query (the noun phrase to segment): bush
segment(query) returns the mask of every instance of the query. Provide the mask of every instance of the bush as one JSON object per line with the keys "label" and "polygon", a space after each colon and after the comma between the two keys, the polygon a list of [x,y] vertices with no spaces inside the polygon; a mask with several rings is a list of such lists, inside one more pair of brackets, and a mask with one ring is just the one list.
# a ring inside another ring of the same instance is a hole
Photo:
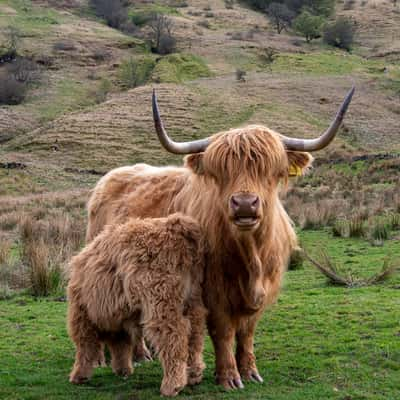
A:
{"label": "bush", "polygon": [[211,73],[207,65],[200,57],[190,54],[175,53],[165,56],[158,61],[152,73],[152,80],[156,82],[161,82],[178,83],[203,77],[207,77],[211,75]]}
{"label": "bush", "polygon": [[279,34],[284,30],[287,30],[291,23],[295,15],[292,11],[288,9],[288,7],[284,4],[274,2],[269,5],[267,10],[269,18],[271,22]]}
{"label": "bush", "polygon": [[261,62],[269,67],[270,71],[272,71],[272,65],[273,63],[276,59],[278,55],[278,51],[274,48],[272,47],[268,47],[264,49],[263,48],[262,52],[259,57],[260,57]]}
{"label": "bush", "polygon": [[354,41],[354,32],[355,30],[353,22],[349,19],[344,17],[341,17],[332,23],[326,24],[323,28],[323,40],[326,44],[343,49],[350,51]]}
{"label": "bush", "polygon": [[290,256],[290,262],[289,260],[288,270],[295,270],[302,269],[305,259],[302,249],[298,248],[294,250],[293,250]]}
{"label": "bush", "polygon": [[383,241],[388,239],[390,235],[389,229],[385,221],[378,219],[373,225],[371,231],[371,236],[373,240],[378,241]]}
{"label": "bush", "polygon": [[119,73],[119,77],[121,85],[124,89],[130,89],[145,84],[148,80],[155,66],[155,62],[152,58],[146,57],[140,58],[131,58],[128,60],[124,61],[120,67]]}
{"label": "bush", "polygon": [[234,7],[234,0],[224,0],[225,8],[228,9],[233,9]]}
{"label": "bush", "polygon": [[103,78],[98,85],[91,93],[92,96],[97,104],[99,104],[107,100],[107,96],[110,91],[111,91],[112,87],[112,83],[108,80]]}
{"label": "bush", "polygon": [[53,48],[54,51],[71,51],[76,50],[76,48],[75,44],[71,41],[67,41],[69,40],[65,41],[61,41],[54,43]]}
{"label": "bush", "polygon": [[246,80],[246,78],[247,72],[241,69],[237,69],[236,72],[236,80],[239,82],[245,82]]}
{"label": "bush", "polygon": [[169,54],[175,51],[176,44],[176,40],[173,36],[173,21],[165,15],[159,14],[155,14],[152,19],[150,25],[152,32],[152,50],[157,53],[163,55]]}
{"label": "bush", "polygon": [[305,9],[309,10],[312,14],[317,15],[321,15],[325,17],[332,15],[335,5],[335,0],[274,0],[241,0],[253,7],[259,9],[263,11],[269,7],[271,3],[276,2],[283,4],[296,15],[300,13]]}
{"label": "bush", "polygon": [[111,27],[125,31],[131,32],[135,30],[134,24],[128,20],[128,10],[129,2],[122,0],[90,0],[90,4],[95,10],[98,16],[105,19],[107,24]]}
{"label": "bush", "polygon": [[300,34],[305,37],[306,41],[309,42],[314,39],[321,37],[321,30],[324,20],[322,17],[313,15],[307,11],[303,11],[294,21],[293,26],[296,32]]}
{"label": "bush", "polygon": [[20,82],[15,78],[13,74],[3,67],[0,73],[0,104],[12,105],[16,105],[22,103],[26,96],[27,91],[28,87],[26,82]]}

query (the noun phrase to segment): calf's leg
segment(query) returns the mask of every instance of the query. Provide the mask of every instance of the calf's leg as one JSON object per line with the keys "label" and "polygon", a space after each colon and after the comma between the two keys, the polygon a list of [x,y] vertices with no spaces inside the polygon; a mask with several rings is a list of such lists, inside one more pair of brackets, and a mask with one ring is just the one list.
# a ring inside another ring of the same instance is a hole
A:
{"label": "calf's leg", "polygon": [[[146,322],[144,328],[145,336],[151,343],[158,353],[164,374],[160,390],[162,395],[167,396],[175,396],[183,389],[187,382],[188,337],[189,335],[189,321],[183,317],[183,311],[179,304],[175,308],[172,303],[164,304],[159,304],[156,306],[152,305],[153,313],[151,319],[143,318]],[[172,295],[168,298],[173,299]]]}
{"label": "calf's leg", "polygon": [[123,376],[127,376],[133,373],[133,368],[132,362],[133,350],[133,343],[132,338],[130,334],[124,331],[119,331],[121,332],[111,334],[106,339],[106,344],[107,344],[111,354],[111,364],[113,372],[117,375]]}
{"label": "calf's leg", "polygon": [[194,293],[189,301],[187,308],[187,316],[190,322],[190,326],[188,363],[188,384],[192,386],[201,382],[205,365],[203,358],[206,310],[203,303],[200,289]]}
{"label": "calf's leg", "polygon": [[76,384],[81,384],[88,380],[91,376],[95,364],[101,357],[102,351],[102,347],[96,327],[92,324],[87,315],[86,311],[75,304],[71,301],[68,313],[68,322],[70,335],[76,346],[76,355],[74,365],[70,375],[70,382]]}

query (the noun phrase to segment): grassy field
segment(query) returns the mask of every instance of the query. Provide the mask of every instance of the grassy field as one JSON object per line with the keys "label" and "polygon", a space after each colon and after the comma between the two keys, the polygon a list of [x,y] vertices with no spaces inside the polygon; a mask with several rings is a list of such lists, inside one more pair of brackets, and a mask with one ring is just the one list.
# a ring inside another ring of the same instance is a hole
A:
{"label": "grassy field", "polygon": [[[258,399],[295,400],[300,399],[381,400],[397,400],[400,395],[400,275],[394,276],[382,285],[349,289],[328,285],[324,277],[307,263],[304,268],[287,272],[280,300],[270,311],[266,312],[257,330],[255,346],[259,369],[265,380],[263,385],[248,383],[243,391],[226,392],[214,385],[213,370],[214,358],[211,345],[208,339],[205,354],[207,366],[204,381],[198,386],[184,390],[179,398],[217,399]],[[74,350],[66,330],[66,304],[62,298],[35,299],[27,295],[20,294],[0,302],[0,398],[9,399],[158,399],[162,372],[157,361],[138,365],[132,377],[125,379],[114,376],[110,367],[96,370],[90,383],[77,387],[68,383],[68,375],[73,362]],[[365,277],[379,270],[385,256],[391,254],[394,259],[400,260],[400,249],[396,240],[389,241],[382,247],[373,247],[367,242],[360,239],[333,239],[328,230],[301,232],[302,245],[313,255],[318,247],[324,247],[336,261],[351,267],[354,274]]]}
{"label": "grassy field", "polygon": [[[30,221],[35,228],[31,241],[45,240],[50,261],[44,257],[44,265],[56,262],[60,270],[82,242],[86,223],[85,204],[89,191],[102,174],[113,168],[138,162],[160,165],[181,163],[181,158],[163,151],[154,132],[150,103],[152,89],[156,86],[166,127],[176,141],[197,138],[245,124],[263,124],[288,136],[311,137],[325,130],[348,89],[355,84],[356,92],[341,132],[330,148],[316,155],[315,169],[306,177],[294,182],[284,203],[298,227],[302,245],[316,259],[323,248],[345,272],[364,279],[379,271],[387,258],[400,265],[400,157],[399,127],[400,123],[400,13],[391,0],[354,0],[350,10],[344,6],[351,1],[337,1],[336,14],[351,17],[357,25],[356,41],[351,53],[327,47],[319,39],[309,44],[293,32],[276,33],[264,15],[237,2],[228,10],[223,0],[151,1],[132,1],[128,16],[146,32],[148,19],[153,11],[172,18],[178,52],[164,56],[153,54],[144,38],[109,28],[88,5],[88,0],[0,0],[0,46],[6,41],[7,26],[13,25],[19,33],[18,53],[31,60],[49,62],[41,67],[41,79],[30,88],[26,100],[20,105],[0,106],[0,399],[106,399],[131,400],[158,399],[162,372],[158,361],[137,366],[134,375],[125,380],[114,376],[110,367],[96,370],[91,383],[78,387],[68,384],[68,375],[73,363],[74,349],[66,330],[66,304],[62,288],[48,297],[36,298],[16,278],[29,267],[24,265],[21,226]],[[256,333],[256,354],[264,385],[248,383],[244,391],[226,392],[214,384],[214,354],[208,338],[205,355],[207,366],[202,385],[185,389],[179,398],[297,400],[400,400],[400,277],[398,273],[381,284],[350,289],[331,285],[309,262],[303,268],[287,272],[279,302],[265,314]],[[123,70],[132,61],[150,64],[147,83],[129,90]],[[331,232],[336,222],[350,225],[360,219],[365,229],[363,238],[333,237]],[[371,245],[374,228],[379,219],[394,216],[398,219],[388,238]],[[274,47],[277,57],[271,66],[262,60],[266,47]],[[245,82],[236,80],[237,69],[245,70]],[[9,169],[6,163],[21,163],[23,168]],[[370,159],[353,160],[354,155],[369,155]],[[388,152],[391,158],[372,157]],[[54,237],[38,230],[47,227]],[[58,248],[69,248],[61,257]],[[74,237],[75,247],[68,242]]]}

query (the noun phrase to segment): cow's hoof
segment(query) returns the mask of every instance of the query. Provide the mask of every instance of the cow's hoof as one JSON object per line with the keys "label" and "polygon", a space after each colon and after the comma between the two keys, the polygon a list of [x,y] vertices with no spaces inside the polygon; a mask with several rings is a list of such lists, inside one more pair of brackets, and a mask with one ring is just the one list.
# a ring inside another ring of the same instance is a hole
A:
{"label": "cow's hoof", "polygon": [[247,371],[241,371],[241,375],[242,379],[246,381],[250,381],[258,383],[263,383],[263,379],[260,375],[257,370],[249,370]]}
{"label": "cow's hoof", "polygon": [[227,390],[245,389],[244,388],[244,386],[240,377],[235,374],[226,374],[225,376],[221,377],[217,377],[217,383],[221,385]]}

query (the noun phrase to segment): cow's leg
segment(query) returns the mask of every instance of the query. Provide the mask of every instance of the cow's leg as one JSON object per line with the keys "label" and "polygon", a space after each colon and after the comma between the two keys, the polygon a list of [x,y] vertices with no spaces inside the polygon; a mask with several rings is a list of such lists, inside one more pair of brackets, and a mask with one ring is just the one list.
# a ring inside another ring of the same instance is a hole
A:
{"label": "cow's leg", "polygon": [[203,303],[200,289],[194,293],[189,301],[186,314],[189,319],[190,323],[189,348],[188,361],[188,385],[194,385],[200,383],[203,375],[203,371],[205,368],[205,364],[203,360],[203,353],[205,329],[206,310]]}
{"label": "cow's leg", "polygon": [[214,345],[216,361],[216,377],[217,383],[221,385],[226,389],[241,389],[244,387],[239,373],[237,367],[233,351],[234,340],[235,336],[235,328],[232,321],[229,316],[225,315],[209,315],[208,320],[208,330]]}
{"label": "cow's leg", "polygon": [[[190,326],[189,321],[183,317],[182,309],[179,306],[171,308],[172,304],[158,304],[154,313],[150,320],[146,320],[145,316],[146,323],[144,327],[145,335],[157,352],[163,369],[163,378],[160,391],[163,396],[176,396],[183,388],[187,382],[188,339]],[[168,297],[173,299],[173,296]]]}
{"label": "cow's leg", "polygon": [[248,318],[243,318],[240,322],[236,335],[237,342],[236,357],[238,368],[242,379],[262,383],[263,379],[258,372],[256,365],[256,358],[254,354],[254,335],[257,322],[259,318],[259,314]]}
{"label": "cow's leg", "polygon": [[74,365],[70,375],[70,382],[76,384],[81,384],[88,380],[91,376],[94,366],[101,356],[102,348],[98,335],[98,331],[88,318],[85,310],[71,302],[68,312],[69,316],[68,320],[69,326],[69,333],[76,346],[76,355]]}
{"label": "cow's leg", "polygon": [[133,348],[133,341],[131,335],[124,331],[119,332],[105,339],[111,354],[111,364],[113,371],[116,375],[125,376],[132,374],[133,370],[132,362]]}

